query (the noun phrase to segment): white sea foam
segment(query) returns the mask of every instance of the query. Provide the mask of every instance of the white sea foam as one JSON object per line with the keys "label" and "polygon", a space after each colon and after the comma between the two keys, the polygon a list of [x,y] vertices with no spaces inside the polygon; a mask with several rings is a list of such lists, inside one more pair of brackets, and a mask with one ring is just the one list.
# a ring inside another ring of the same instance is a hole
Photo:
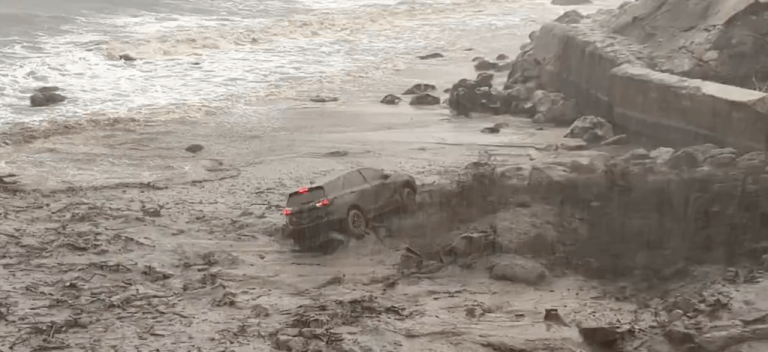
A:
{"label": "white sea foam", "polygon": [[[3,49],[3,58],[12,57],[11,63],[0,68],[0,121],[8,121],[96,115],[125,115],[153,117],[195,115],[201,106],[207,106],[229,118],[252,117],[254,109],[264,109],[266,104],[281,104],[291,100],[304,99],[313,92],[328,91],[330,85],[364,84],[395,69],[401,69],[414,60],[415,55],[438,51],[459,50],[473,42],[473,38],[491,31],[512,32],[525,35],[539,23],[556,15],[562,8],[553,8],[544,1],[464,0],[315,0],[298,3],[194,0],[198,6],[212,9],[205,15],[139,12],[123,15],[96,15],[79,18],[68,34],[57,36],[40,36],[33,50],[28,43],[17,42]],[[44,85],[58,85],[70,99],[67,103],[43,109],[29,109],[27,97],[33,89]],[[129,53],[142,59],[134,62],[118,61],[117,54]],[[260,15],[259,11],[272,14],[271,19]]]}

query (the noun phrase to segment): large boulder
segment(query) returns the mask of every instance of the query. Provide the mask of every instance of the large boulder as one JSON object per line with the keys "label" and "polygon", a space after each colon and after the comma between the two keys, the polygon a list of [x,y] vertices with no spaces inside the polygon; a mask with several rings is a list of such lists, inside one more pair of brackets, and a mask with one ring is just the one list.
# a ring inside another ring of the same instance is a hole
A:
{"label": "large boulder", "polygon": [[64,102],[68,98],[65,96],[57,93],[60,89],[57,87],[52,86],[50,87],[42,87],[35,90],[35,93],[30,96],[30,106],[35,107],[42,107],[47,106],[58,103]]}
{"label": "large boulder", "polygon": [[566,133],[564,137],[569,138],[578,138],[588,143],[599,143],[603,141],[614,137],[613,126],[603,118],[592,116],[583,116],[574,122]]}
{"label": "large boulder", "polygon": [[540,123],[553,123],[559,125],[569,125],[575,120],[574,116],[575,110],[575,103],[572,101],[566,101],[561,93],[551,93],[541,90],[537,90],[532,95],[531,100],[534,105],[536,111],[536,115],[533,122]]}
{"label": "large boulder", "polygon": [[539,263],[530,259],[516,255],[505,255],[494,263],[490,269],[490,275],[492,279],[521,283],[531,285],[537,285],[546,281],[550,276],[547,270]]}

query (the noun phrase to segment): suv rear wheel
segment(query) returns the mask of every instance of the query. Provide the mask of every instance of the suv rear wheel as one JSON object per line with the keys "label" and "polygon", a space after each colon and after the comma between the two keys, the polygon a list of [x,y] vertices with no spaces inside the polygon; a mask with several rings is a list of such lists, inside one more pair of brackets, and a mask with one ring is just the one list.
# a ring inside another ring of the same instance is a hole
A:
{"label": "suv rear wheel", "polygon": [[365,236],[367,231],[367,221],[363,213],[359,209],[355,208],[351,208],[348,212],[347,217],[342,222],[342,226],[344,233],[357,238],[361,238]]}

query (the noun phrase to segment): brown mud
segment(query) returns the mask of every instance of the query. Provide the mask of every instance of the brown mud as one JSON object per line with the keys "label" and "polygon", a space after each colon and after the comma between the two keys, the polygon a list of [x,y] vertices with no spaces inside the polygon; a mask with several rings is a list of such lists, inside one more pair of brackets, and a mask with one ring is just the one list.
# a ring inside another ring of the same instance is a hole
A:
{"label": "brown mud", "polygon": [[[764,155],[741,155],[734,165],[680,170],[654,156],[638,161],[618,156],[635,155],[632,146],[609,146],[577,151],[557,150],[566,129],[532,124],[531,120],[508,116],[455,118],[443,107],[385,106],[372,102],[288,110],[276,126],[236,125],[209,120],[89,126],[9,133],[11,144],[0,149],[0,177],[0,192],[0,281],[0,350],[19,351],[547,351],[585,351],[613,341],[609,350],[642,351],[759,351],[765,348],[768,301],[762,268],[765,229]],[[412,173],[422,183],[418,211],[410,216],[379,219],[378,235],[354,242],[331,256],[293,252],[291,242],[279,236],[285,193],[321,176],[364,165]],[[406,74],[435,83],[440,92],[458,78],[442,74],[456,68],[436,65],[432,73]],[[497,134],[482,134],[479,130],[497,123],[508,124]],[[545,321],[545,309],[556,308],[563,321]],[[205,147],[195,154],[184,151],[192,143]],[[468,53],[460,70],[468,70],[472,53]]]}

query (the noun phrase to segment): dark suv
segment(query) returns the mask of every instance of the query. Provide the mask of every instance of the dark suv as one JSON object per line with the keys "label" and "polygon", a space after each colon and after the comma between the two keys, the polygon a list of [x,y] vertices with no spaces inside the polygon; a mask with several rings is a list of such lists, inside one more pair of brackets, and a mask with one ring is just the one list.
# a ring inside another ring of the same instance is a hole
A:
{"label": "dark suv", "polygon": [[361,168],[338,175],[326,180],[321,184],[303,188],[289,194],[284,212],[288,235],[301,250],[310,251],[321,249],[324,243],[331,239],[331,230],[356,238],[360,238],[366,235],[368,220],[381,214],[394,210],[406,211],[415,203],[417,189],[415,180],[412,176],[398,173],[390,174],[379,169],[369,168]]}

